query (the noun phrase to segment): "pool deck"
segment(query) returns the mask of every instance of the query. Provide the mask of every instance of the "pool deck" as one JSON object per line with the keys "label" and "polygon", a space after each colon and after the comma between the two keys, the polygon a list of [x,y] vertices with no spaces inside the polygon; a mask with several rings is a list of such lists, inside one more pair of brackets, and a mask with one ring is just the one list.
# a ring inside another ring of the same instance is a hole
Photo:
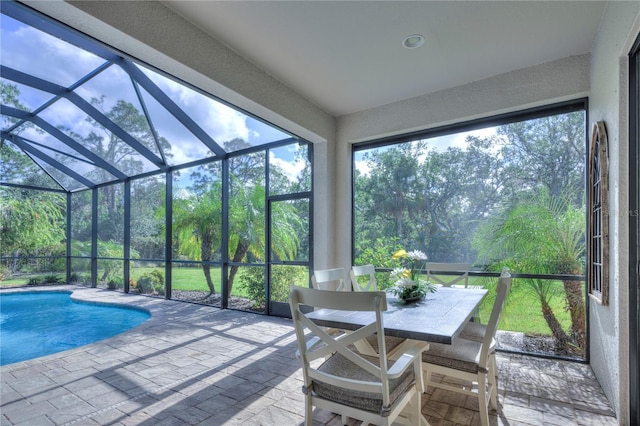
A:
{"label": "pool deck", "polygon": [[[125,304],[147,309],[153,316],[140,326],[119,335],[88,345],[44,357],[0,367],[1,391],[0,399],[1,425],[154,425],[302,425],[304,420],[301,368],[295,356],[296,344],[294,330],[290,320],[188,303],[76,286],[51,286],[1,291],[72,290],[74,298],[105,303]],[[500,412],[491,414],[491,425],[618,425],[617,421],[590,367],[584,364],[498,353]],[[429,390],[423,397],[423,412],[432,425],[479,425],[477,399],[439,390]],[[340,417],[328,412],[316,409],[313,424],[341,425]]]}

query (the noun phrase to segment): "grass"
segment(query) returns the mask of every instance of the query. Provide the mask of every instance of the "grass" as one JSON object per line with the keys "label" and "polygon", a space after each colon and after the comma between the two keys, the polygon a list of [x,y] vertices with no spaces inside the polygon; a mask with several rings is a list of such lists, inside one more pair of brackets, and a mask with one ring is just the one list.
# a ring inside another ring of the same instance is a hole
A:
{"label": "grass", "polygon": [[[511,288],[506,301],[499,326],[499,330],[523,332],[528,334],[550,336],[551,332],[542,314],[541,303],[531,284],[523,279],[513,279]],[[550,291],[554,294],[550,299],[550,306],[564,330],[568,330],[571,324],[570,313],[565,308],[564,290],[561,281],[553,281],[550,285]],[[480,316],[483,323],[487,323],[495,297],[496,279],[492,279],[487,285],[487,278],[477,277],[470,277],[468,285],[484,285],[490,290],[481,307]]]}
{"label": "grass", "polygon": [[[199,267],[174,267],[172,270],[172,290],[195,291],[209,291],[203,269]],[[130,273],[131,278],[136,281],[144,274],[160,268],[164,274],[163,268],[141,267],[133,267]],[[211,276],[216,293],[220,293],[221,289],[221,272],[220,268],[211,267]],[[235,284],[232,293],[233,296],[242,297],[247,297],[246,292],[238,285],[240,275],[242,272],[241,269],[235,279]]]}

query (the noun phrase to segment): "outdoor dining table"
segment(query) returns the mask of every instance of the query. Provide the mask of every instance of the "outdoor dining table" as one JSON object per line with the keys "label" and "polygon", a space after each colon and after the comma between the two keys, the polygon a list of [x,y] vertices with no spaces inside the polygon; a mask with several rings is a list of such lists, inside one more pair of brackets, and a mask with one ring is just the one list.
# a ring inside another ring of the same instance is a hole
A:
{"label": "outdoor dining table", "polygon": [[[426,297],[420,301],[405,303],[387,292],[387,311],[383,312],[385,335],[437,343],[450,344],[463,328],[465,323],[471,319],[487,293],[487,289],[476,289],[445,287],[439,287],[435,293],[428,293]],[[308,318],[321,326],[347,330],[355,330],[376,320],[373,312],[344,311],[328,309],[321,309],[309,314]]]}

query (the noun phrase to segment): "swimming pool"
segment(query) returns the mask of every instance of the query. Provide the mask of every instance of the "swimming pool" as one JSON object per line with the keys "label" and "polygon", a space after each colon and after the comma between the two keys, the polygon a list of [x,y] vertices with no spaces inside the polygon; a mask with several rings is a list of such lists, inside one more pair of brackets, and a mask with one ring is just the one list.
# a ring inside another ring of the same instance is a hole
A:
{"label": "swimming pool", "polygon": [[139,309],[92,303],[72,301],[69,292],[28,292],[22,293],[0,294],[0,365],[5,365],[63,351],[110,337],[125,331],[142,323],[150,317],[149,313]]}

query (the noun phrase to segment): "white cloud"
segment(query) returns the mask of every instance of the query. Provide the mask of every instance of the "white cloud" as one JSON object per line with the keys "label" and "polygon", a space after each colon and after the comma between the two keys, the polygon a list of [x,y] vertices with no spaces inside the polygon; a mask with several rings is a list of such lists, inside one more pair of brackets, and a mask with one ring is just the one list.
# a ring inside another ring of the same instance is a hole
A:
{"label": "white cloud", "polygon": [[303,159],[298,159],[295,161],[288,161],[284,159],[276,157],[272,151],[270,151],[270,163],[275,165],[280,168],[291,181],[294,181],[300,174],[305,167],[305,163]]}

